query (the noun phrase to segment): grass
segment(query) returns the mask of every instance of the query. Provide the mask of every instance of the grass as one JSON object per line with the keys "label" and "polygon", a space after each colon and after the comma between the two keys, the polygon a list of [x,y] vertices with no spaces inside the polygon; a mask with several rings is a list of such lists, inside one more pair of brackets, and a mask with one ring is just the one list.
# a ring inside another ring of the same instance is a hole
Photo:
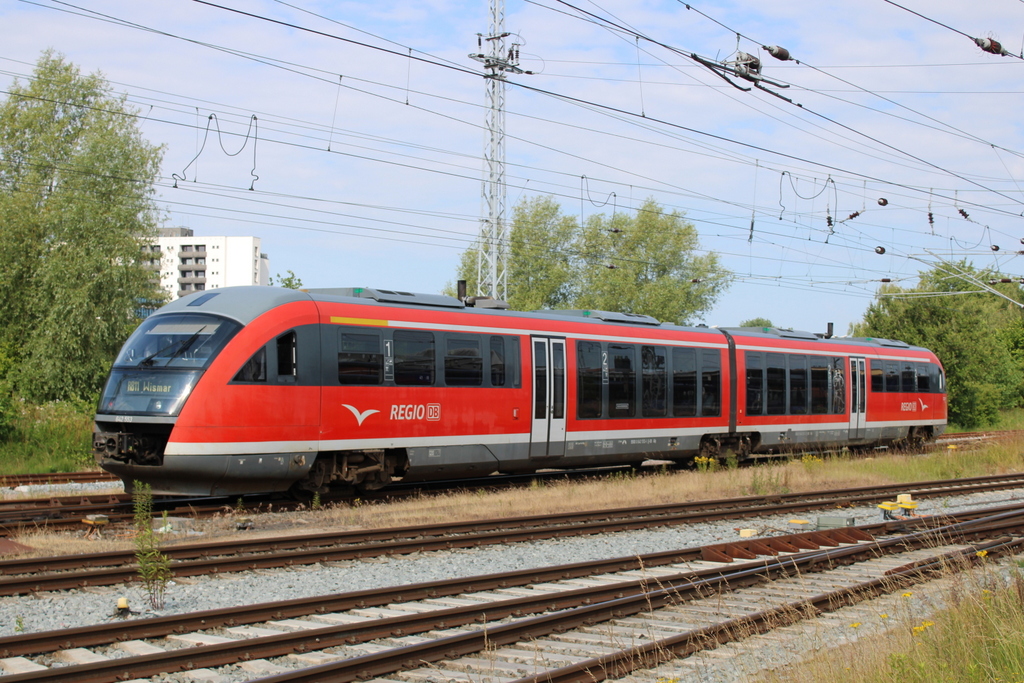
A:
{"label": "grass", "polygon": [[[1014,408],[1000,412],[998,420],[994,424],[981,428],[980,431],[991,430],[1019,430],[1024,429],[1024,408]],[[964,429],[956,425],[951,425],[947,428],[946,433],[952,434],[964,432],[979,431],[979,429]]]}
{"label": "grass", "polygon": [[912,601],[908,600],[903,615],[891,615],[892,628],[882,634],[835,647],[802,663],[766,675],[761,679],[769,683],[812,683],[820,681],[841,680],[845,683],[930,683],[937,681],[978,682],[1024,682],[1024,580],[1019,567],[1008,573],[985,563],[980,569],[949,576],[942,598],[945,607],[937,611],[924,611],[915,614]]}
{"label": "grass", "polygon": [[96,465],[91,451],[92,407],[78,404],[58,402],[41,405],[34,405],[15,400],[6,426],[9,433],[0,442],[0,475],[17,474],[38,474],[80,471],[86,469],[95,469]]}

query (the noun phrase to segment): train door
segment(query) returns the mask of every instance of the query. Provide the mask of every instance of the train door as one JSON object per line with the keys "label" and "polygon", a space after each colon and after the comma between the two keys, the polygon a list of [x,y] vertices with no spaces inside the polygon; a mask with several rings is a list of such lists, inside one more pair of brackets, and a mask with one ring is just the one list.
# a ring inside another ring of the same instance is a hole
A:
{"label": "train door", "polygon": [[533,402],[530,453],[531,459],[564,455],[566,426],[565,407],[566,388],[565,383],[565,340],[560,338],[532,337],[533,379]]}
{"label": "train door", "polygon": [[866,406],[866,363],[864,358],[858,358],[850,357],[851,381],[849,439],[854,440],[865,438]]}

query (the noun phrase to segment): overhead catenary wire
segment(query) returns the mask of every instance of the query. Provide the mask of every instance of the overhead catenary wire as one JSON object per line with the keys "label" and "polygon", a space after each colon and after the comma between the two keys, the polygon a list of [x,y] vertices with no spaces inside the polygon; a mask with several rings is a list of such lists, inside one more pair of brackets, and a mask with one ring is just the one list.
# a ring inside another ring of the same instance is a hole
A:
{"label": "overhead catenary wire", "polygon": [[[920,188],[915,188],[912,190],[908,190],[908,192],[915,191],[920,191]],[[754,202],[751,202],[751,205],[756,205],[756,201],[752,201]],[[576,174],[577,179],[579,175],[580,174]],[[842,181],[840,181],[840,185],[842,185]],[[940,203],[943,200],[939,199]],[[972,211],[972,215],[974,213],[973,209]],[[838,180],[838,175],[837,178]],[[752,161],[751,163],[753,163]],[[941,191],[940,192],[941,194]],[[749,214],[749,211],[748,212]]]}

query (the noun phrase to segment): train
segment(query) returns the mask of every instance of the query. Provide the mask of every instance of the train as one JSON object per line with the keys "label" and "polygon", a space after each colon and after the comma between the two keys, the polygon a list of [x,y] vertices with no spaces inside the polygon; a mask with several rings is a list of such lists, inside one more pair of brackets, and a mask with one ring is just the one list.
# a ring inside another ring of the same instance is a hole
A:
{"label": "train", "polygon": [[253,286],[200,291],[171,302],[144,319],[117,354],[95,414],[94,453],[99,466],[121,478],[130,492],[140,481],[156,494],[204,496],[283,492],[300,498],[341,491],[375,490],[396,482],[421,482],[560,469],[639,464],[651,458],[685,464],[698,457],[746,460],[787,451],[920,444],[943,433],[947,415],[945,374],[932,351],[890,339],[840,337],[773,328],[722,328],[668,324],[646,315],[594,310],[513,311],[500,301],[483,297],[454,297],[369,288],[293,289]]}

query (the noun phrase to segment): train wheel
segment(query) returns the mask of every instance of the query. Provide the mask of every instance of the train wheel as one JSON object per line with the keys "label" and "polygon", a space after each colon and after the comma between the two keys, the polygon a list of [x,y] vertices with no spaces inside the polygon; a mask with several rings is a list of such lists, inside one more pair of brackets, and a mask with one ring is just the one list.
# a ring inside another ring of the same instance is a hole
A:
{"label": "train wheel", "polygon": [[714,437],[706,436],[701,440],[700,451],[700,457],[709,458],[717,458],[721,452],[721,444],[720,440]]}
{"label": "train wheel", "polygon": [[911,452],[921,452],[924,448],[930,436],[925,428],[911,427],[909,431],[906,443],[907,450]]}

